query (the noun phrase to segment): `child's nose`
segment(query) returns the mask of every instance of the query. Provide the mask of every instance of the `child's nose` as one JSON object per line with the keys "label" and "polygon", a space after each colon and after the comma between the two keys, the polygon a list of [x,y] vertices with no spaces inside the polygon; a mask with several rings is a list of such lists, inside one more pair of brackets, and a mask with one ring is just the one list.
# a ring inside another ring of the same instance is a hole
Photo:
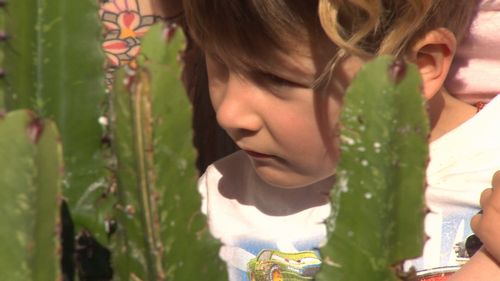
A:
{"label": "child's nose", "polygon": [[220,126],[228,132],[233,139],[257,132],[262,127],[262,121],[258,110],[259,106],[256,99],[257,92],[259,89],[250,81],[244,78],[231,74],[227,81],[227,85],[217,108],[216,111],[217,120]]}

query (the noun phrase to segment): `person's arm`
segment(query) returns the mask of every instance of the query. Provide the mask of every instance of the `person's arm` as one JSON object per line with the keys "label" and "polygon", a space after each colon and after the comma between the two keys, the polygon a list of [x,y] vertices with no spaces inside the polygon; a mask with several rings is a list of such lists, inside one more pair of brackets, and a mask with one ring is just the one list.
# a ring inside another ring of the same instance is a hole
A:
{"label": "person's arm", "polygon": [[482,213],[472,217],[471,226],[473,230],[483,243],[483,247],[472,257],[470,261],[461,268],[449,281],[500,281],[500,171],[497,171],[493,177],[492,182],[492,187],[485,190],[481,195],[480,203],[483,210]]}

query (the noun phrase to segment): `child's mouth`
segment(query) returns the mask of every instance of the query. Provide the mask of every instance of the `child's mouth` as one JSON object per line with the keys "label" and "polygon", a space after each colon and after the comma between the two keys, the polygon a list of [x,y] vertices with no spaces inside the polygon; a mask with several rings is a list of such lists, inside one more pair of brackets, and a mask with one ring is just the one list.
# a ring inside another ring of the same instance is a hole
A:
{"label": "child's mouth", "polygon": [[247,150],[244,151],[250,156],[254,158],[270,158],[273,156],[271,155],[265,154],[253,151]]}

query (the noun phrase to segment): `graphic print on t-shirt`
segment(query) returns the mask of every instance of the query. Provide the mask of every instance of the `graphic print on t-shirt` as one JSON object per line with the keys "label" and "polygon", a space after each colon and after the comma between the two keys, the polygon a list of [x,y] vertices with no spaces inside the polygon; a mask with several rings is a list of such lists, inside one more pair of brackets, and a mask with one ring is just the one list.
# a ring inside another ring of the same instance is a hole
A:
{"label": "graphic print on t-shirt", "polygon": [[318,246],[322,238],[311,239],[307,241],[290,242],[282,241],[278,242],[244,238],[234,243],[234,246],[224,245],[221,249],[220,254],[223,260],[227,263],[228,267],[229,279],[233,281],[263,281],[286,280],[313,280],[314,276],[319,270],[321,263]]}

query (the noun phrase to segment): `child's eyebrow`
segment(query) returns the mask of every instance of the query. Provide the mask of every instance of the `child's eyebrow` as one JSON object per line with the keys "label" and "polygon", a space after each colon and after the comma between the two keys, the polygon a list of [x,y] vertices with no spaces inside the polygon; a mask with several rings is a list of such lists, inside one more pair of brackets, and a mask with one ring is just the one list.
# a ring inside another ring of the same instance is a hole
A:
{"label": "child's eyebrow", "polygon": [[255,70],[250,73],[250,76],[254,78],[256,82],[260,82],[259,79],[262,78],[269,78],[283,80],[301,87],[306,88],[312,88],[314,80],[306,79],[303,75],[299,75],[291,77],[287,75],[282,75],[282,73],[266,72],[268,71],[259,70]]}

